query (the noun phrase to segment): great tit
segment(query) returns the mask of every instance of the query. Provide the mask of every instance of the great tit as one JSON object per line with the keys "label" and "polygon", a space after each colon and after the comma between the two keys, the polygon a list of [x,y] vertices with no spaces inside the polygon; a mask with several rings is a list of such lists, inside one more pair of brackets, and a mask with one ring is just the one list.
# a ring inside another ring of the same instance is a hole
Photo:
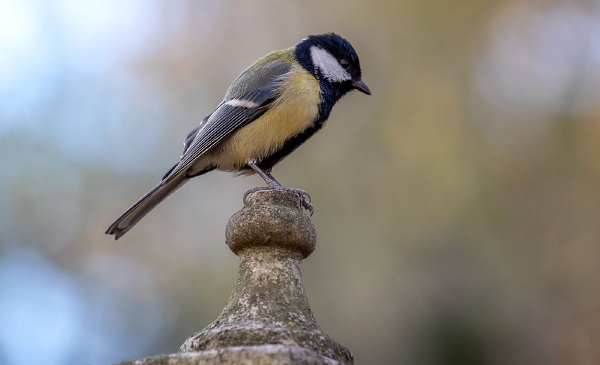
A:
{"label": "great tit", "polygon": [[[192,178],[216,169],[244,174],[259,174],[271,189],[284,189],[271,174],[272,167],[297,148],[322,127],[329,116],[333,106],[345,94],[354,89],[370,95],[370,90],[361,79],[361,70],[358,56],[349,42],[338,35],[331,33],[309,36],[290,48],[273,52],[258,60],[241,74],[229,88],[222,102],[184,139],[184,148],[179,162],[164,175],[161,182],[122,214],[107,230],[105,234],[114,235],[116,240],[126,233],[153,208]],[[306,192],[299,190],[302,204],[312,212],[312,207],[304,196]]]}

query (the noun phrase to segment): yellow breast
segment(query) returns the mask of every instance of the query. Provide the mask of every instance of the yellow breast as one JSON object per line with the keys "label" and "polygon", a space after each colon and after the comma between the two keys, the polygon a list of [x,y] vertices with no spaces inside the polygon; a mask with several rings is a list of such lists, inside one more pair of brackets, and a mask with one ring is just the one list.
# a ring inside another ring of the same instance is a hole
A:
{"label": "yellow breast", "polygon": [[295,65],[292,70],[285,75],[282,84],[282,94],[271,106],[268,111],[259,118],[236,132],[219,146],[211,155],[213,163],[223,170],[236,171],[250,160],[261,160],[279,149],[287,139],[303,131],[314,122],[318,114],[318,107],[320,103],[320,88],[317,80],[300,65]]}

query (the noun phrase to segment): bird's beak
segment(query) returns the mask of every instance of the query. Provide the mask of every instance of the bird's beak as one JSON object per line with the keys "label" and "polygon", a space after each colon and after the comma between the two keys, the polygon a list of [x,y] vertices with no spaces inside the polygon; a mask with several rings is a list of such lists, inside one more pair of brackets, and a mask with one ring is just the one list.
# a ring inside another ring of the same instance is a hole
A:
{"label": "bird's beak", "polygon": [[371,92],[368,86],[360,79],[356,80],[352,80],[352,84],[354,88],[368,95],[371,95]]}

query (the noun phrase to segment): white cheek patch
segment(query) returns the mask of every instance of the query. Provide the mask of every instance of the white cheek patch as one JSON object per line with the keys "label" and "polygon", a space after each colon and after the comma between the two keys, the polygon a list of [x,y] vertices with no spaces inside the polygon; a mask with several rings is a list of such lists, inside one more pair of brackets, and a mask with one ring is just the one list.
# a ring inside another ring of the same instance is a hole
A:
{"label": "white cheek patch", "polygon": [[344,81],[351,80],[351,75],[345,70],[341,67],[336,58],[327,51],[321,48],[314,46],[313,45],[310,49],[311,58],[314,66],[322,73],[325,78],[332,82],[340,82]]}
{"label": "white cheek patch", "polygon": [[251,108],[257,107],[259,105],[253,101],[236,99],[232,99],[228,101],[224,104],[236,107]]}

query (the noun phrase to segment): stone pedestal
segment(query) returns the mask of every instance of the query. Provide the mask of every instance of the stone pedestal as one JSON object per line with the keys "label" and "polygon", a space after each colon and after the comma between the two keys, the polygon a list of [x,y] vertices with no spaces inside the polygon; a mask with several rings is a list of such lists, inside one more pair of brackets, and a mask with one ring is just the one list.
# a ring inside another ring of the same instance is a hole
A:
{"label": "stone pedestal", "polygon": [[309,217],[304,214],[296,193],[283,190],[258,190],[247,195],[246,206],[231,217],[226,230],[226,241],[229,247],[241,260],[237,279],[232,294],[223,311],[217,320],[200,332],[187,339],[177,354],[160,356],[121,363],[121,365],[204,364],[353,364],[353,357],[349,350],[325,334],[318,325],[311,311],[302,285],[300,267],[301,261],[314,251],[316,243],[316,234]]}

